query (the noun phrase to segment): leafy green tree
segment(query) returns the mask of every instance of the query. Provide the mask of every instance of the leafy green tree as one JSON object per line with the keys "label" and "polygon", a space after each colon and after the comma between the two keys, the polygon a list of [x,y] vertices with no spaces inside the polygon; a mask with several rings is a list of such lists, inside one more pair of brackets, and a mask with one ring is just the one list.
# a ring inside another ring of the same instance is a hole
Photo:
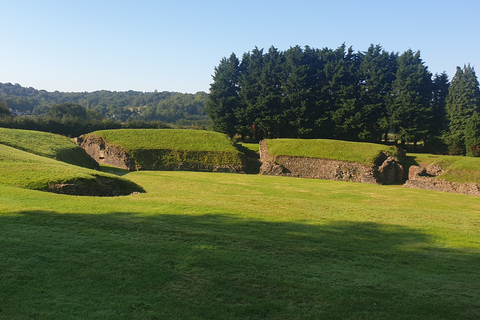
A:
{"label": "leafy green tree", "polygon": [[11,113],[5,102],[1,101],[0,102],[0,117],[4,117],[11,116]]}
{"label": "leafy green tree", "polygon": [[[445,140],[449,148],[450,154],[465,154],[469,147],[465,148],[465,131],[468,120],[474,115],[474,112],[480,112],[480,94],[479,83],[474,70],[469,64],[463,68],[458,67],[451,83],[446,100],[446,116],[448,124],[448,129],[445,135]],[[467,138],[471,139],[472,137]]]}
{"label": "leafy green tree", "polygon": [[74,118],[87,119],[87,112],[86,108],[78,104],[72,103],[63,103],[61,104],[55,105],[50,108],[47,113],[47,116],[58,119],[69,118]]}

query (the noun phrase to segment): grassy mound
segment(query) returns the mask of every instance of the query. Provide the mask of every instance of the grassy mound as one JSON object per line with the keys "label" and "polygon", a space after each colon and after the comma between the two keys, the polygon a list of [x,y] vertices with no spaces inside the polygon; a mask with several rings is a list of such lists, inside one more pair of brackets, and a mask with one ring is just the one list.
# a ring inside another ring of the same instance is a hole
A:
{"label": "grassy mound", "polygon": [[123,129],[119,130],[111,130],[97,131],[90,134],[102,137],[108,143],[114,145],[129,153],[140,167],[149,168],[156,168],[182,162],[211,165],[242,166],[242,161],[241,154],[235,147],[233,143],[226,135],[214,132],[197,130],[177,129]]}
{"label": "grassy mound", "polygon": [[362,164],[372,164],[377,157],[382,153],[397,157],[397,151],[394,147],[370,143],[354,142],[325,139],[272,139],[266,141],[269,153],[273,155],[296,156],[301,157],[318,158],[351,162],[356,162]]}
{"label": "grassy mound", "polygon": [[407,157],[408,165],[418,165],[422,166],[437,165],[441,167],[445,172],[436,178],[448,180],[449,181],[462,183],[471,182],[480,184],[480,158],[459,156],[438,155],[426,154],[411,154]]}
{"label": "grassy mound", "polygon": [[0,144],[0,184],[9,185],[29,189],[79,195],[96,195],[101,196],[124,195],[134,192],[141,192],[144,190],[134,183],[116,176],[83,168],[30,153],[15,148]]}
{"label": "grassy mound", "polygon": [[78,166],[93,169],[95,168],[95,163],[87,153],[68,138],[63,136],[44,132],[25,130],[0,128],[0,144],[6,145],[35,154],[61,161]]}

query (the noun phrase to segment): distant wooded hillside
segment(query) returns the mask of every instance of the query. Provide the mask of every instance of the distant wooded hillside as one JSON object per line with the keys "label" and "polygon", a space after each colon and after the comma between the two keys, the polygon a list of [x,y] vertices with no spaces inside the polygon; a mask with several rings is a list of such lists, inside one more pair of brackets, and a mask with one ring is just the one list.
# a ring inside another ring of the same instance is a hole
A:
{"label": "distant wooded hillside", "polygon": [[0,101],[6,102],[7,106],[18,114],[42,115],[47,113],[51,106],[64,103],[75,103],[102,114],[105,118],[110,118],[124,122],[133,120],[158,121],[180,125],[197,125],[204,126],[210,124],[210,120],[204,111],[207,96],[206,92],[198,92],[194,94],[162,91],[148,92],[131,91],[121,92],[103,90],[92,92],[69,93],[56,91],[52,92],[23,87],[19,84],[0,83]]}

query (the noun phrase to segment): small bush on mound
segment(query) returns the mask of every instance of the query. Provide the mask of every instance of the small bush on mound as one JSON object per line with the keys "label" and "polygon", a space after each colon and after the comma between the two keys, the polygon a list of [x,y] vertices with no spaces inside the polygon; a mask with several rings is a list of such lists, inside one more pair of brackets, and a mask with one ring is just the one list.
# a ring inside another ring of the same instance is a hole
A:
{"label": "small bush on mound", "polygon": [[350,162],[356,162],[362,164],[372,164],[378,156],[382,153],[398,158],[397,149],[394,147],[371,143],[355,142],[325,139],[267,139],[266,141],[270,155],[278,155],[326,159]]}
{"label": "small bush on mound", "polygon": [[235,147],[233,143],[226,135],[219,133],[199,130],[177,129],[123,129],[119,130],[113,130],[97,131],[90,134],[98,136],[102,138],[108,143],[114,145],[130,154],[134,159],[138,167],[150,169],[165,167],[180,163],[184,163],[208,165],[237,166],[242,166],[242,155]]}
{"label": "small bush on mound", "polygon": [[419,165],[425,167],[433,165],[437,165],[445,171],[436,177],[437,178],[453,182],[466,183],[468,182],[480,184],[480,158],[473,157],[457,156],[422,154],[410,154],[408,158],[410,165]]}
{"label": "small bush on mound", "polygon": [[13,186],[30,189],[75,195],[106,196],[128,195],[134,192],[145,192],[142,188],[131,181],[112,175],[83,168],[30,153],[4,145],[0,144],[0,183]]}
{"label": "small bush on mound", "polygon": [[96,163],[87,153],[68,138],[63,136],[44,132],[25,130],[0,128],[0,144],[7,145],[27,152],[61,161],[78,166],[92,169],[96,168]]}

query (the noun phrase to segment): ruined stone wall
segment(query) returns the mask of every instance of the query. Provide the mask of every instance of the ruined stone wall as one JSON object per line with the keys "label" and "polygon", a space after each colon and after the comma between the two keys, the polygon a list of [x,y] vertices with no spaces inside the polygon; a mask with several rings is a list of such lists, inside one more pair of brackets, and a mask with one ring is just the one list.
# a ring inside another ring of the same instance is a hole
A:
{"label": "ruined stone wall", "polygon": [[125,151],[115,146],[109,144],[101,137],[93,135],[83,135],[78,137],[75,142],[80,146],[96,161],[101,164],[109,165],[115,167],[132,171],[136,170],[135,160]]}
{"label": "ruined stone wall", "polygon": [[403,168],[394,158],[384,155],[371,165],[364,165],[357,163],[315,158],[284,156],[273,156],[269,152],[265,141],[260,141],[260,158],[262,165],[259,172],[264,175],[273,175],[320,179],[356,182],[374,184],[391,184],[403,181]]}
{"label": "ruined stone wall", "polygon": [[[216,172],[239,173],[245,172],[243,166],[236,166],[216,164],[210,164],[196,163],[185,161],[176,162],[163,165],[160,161],[153,161],[149,166],[148,161],[140,161],[142,164],[137,163],[132,155],[122,149],[108,143],[101,137],[91,134],[81,136],[76,139],[76,143],[80,146],[85,149],[88,154],[96,161],[100,164],[104,164],[131,171],[144,170],[179,171],[193,171]],[[170,152],[172,150],[148,150],[148,157],[161,159],[162,154]],[[142,152],[136,152],[140,154],[139,157],[142,157]]]}
{"label": "ruined stone wall", "polygon": [[473,183],[464,183],[452,182],[437,178],[435,178],[444,172],[442,168],[436,165],[431,165],[426,167],[416,166],[411,166],[409,170],[409,178],[403,186],[407,188],[412,188],[446,192],[480,196],[480,185]]}

